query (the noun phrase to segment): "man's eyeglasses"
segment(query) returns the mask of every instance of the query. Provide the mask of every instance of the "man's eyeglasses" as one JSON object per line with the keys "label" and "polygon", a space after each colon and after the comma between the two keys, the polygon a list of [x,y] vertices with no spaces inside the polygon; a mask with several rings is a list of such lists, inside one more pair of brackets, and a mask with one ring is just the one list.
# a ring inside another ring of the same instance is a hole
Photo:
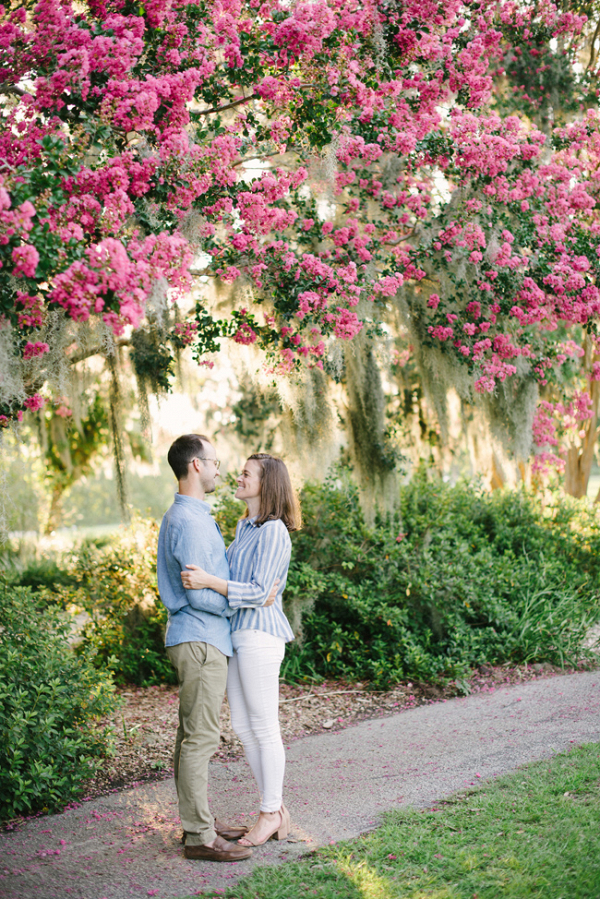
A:
{"label": "man's eyeglasses", "polygon": [[202,461],[208,461],[213,462],[217,470],[219,470],[220,466],[220,460],[216,459],[211,459],[204,457],[195,457]]}

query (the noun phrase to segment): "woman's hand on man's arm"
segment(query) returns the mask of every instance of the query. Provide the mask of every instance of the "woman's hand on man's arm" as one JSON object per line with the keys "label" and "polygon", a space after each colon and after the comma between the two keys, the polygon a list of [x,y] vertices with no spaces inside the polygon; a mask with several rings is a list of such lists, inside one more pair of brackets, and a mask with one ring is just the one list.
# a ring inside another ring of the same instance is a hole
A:
{"label": "woman's hand on man's arm", "polygon": [[[181,572],[181,582],[186,590],[201,590],[207,587],[211,590],[214,590],[223,596],[227,596],[227,582],[223,577],[218,577],[214,574],[210,574],[198,565],[185,565],[187,570]],[[277,595],[277,588],[279,584],[279,578],[277,578],[271,589],[271,591],[264,602],[261,608],[266,608],[266,606],[272,606]]]}
{"label": "woman's hand on man's arm", "polygon": [[186,569],[181,572],[182,583],[185,589],[202,589],[207,588],[215,591],[226,597],[228,592],[228,582],[224,579],[210,574],[200,567],[192,564],[186,564]]}
{"label": "woman's hand on man's arm", "polygon": [[[181,575],[182,583],[185,589],[199,589],[208,588],[214,590],[227,598],[228,590],[228,582],[225,580],[214,575],[211,575],[198,566],[191,564],[186,564],[186,570],[182,570]],[[273,604],[276,598],[279,579],[276,580],[269,594],[262,607],[267,607]]]}

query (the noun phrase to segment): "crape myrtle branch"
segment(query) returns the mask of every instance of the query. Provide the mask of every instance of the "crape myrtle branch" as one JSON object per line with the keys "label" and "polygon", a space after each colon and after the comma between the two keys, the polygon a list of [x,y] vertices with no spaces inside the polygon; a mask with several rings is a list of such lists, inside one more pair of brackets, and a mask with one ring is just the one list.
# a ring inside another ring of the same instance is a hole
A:
{"label": "crape myrtle branch", "polygon": [[[107,352],[106,345],[100,344],[93,347],[79,350],[68,355],[69,364],[73,366],[94,356],[99,355],[106,356]],[[130,338],[122,338],[114,342],[115,348],[120,348],[132,346],[132,342]]]}
{"label": "crape myrtle branch", "polygon": [[8,95],[11,94],[22,97],[29,93],[25,89],[13,84],[4,83],[0,85],[0,94]]}
{"label": "crape myrtle branch", "polygon": [[277,152],[268,153],[257,156],[252,156],[241,159],[234,163],[233,162],[232,168],[236,168],[245,164],[252,161],[262,161],[279,156],[284,155],[280,152],[276,151]]}
{"label": "crape myrtle branch", "polygon": [[253,93],[252,95],[241,97],[225,105],[195,111],[195,115],[202,116],[212,114],[220,113],[236,107],[242,104],[248,103],[259,96]]}
{"label": "crape myrtle branch", "polygon": [[586,68],[586,72],[589,72],[595,64],[597,56],[597,51],[596,42],[600,34],[600,18],[596,25],[592,36],[590,42],[590,52],[588,62]]}

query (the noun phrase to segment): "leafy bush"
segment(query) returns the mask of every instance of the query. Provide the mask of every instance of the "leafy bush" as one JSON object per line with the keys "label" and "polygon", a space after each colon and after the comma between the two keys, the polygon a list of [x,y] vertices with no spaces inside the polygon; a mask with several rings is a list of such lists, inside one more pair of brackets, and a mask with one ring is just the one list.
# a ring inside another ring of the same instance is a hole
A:
{"label": "leafy bush", "polygon": [[293,536],[294,548],[288,584],[291,591],[298,591],[309,565],[320,577],[313,608],[304,615],[304,644],[290,648],[286,663],[286,676],[336,676],[371,680],[378,687],[406,677],[425,680],[461,675],[473,666],[492,663],[536,661],[571,662],[578,658],[587,628],[600,617],[600,520],[586,504],[562,499],[546,510],[535,496],[523,490],[489,494],[472,482],[450,487],[420,471],[400,493],[399,514],[366,527],[355,487],[331,479],[323,485],[307,485],[302,494],[305,529]]}
{"label": "leafy bush", "polygon": [[219,525],[226,547],[234,540],[238,520],[245,514],[246,506],[244,502],[235,498],[234,494],[237,488],[237,477],[229,473],[218,486],[214,495],[215,499],[211,510]]}
{"label": "leafy bush", "polygon": [[34,590],[44,588],[52,591],[58,586],[65,586],[73,583],[73,579],[62,559],[62,555],[57,553],[49,553],[40,558],[30,551],[23,551],[23,546],[17,549],[6,544],[0,556],[0,568],[6,581],[13,586],[19,586],[30,587]]}
{"label": "leafy bush", "polygon": [[130,683],[145,686],[162,683],[176,683],[176,675],[165,653],[164,632],[167,620],[167,611],[160,599],[156,582],[156,554],[158,527],[154,521],[137,521],[131,528],[107,545],[83,544],[72,554],[70,567],[75,583],[75,587],[59,590],[57,595],[64,605],[79,607],[88,612],[89,620],[83,628],[82,639],[77,651],[85,652],[94,649],[94,664],[111,670],[118,684]]}
{"label": "leafy bush", "polygon": [[14,586],[30,587],[33,591],[43,588],[54,591],[57,587],[72,585],[74,578],[56,559],[43,558],[30,560],[14,577]]}
{"label": "leafy bush", "polygon": [[40,608],[31,589],[4,585],[0,589],[0,819],[6,820],[41,809],[50,810],[59,808],[82,793],[87,779],[95,772],[103,756],[110,752],[110,731],[98,725],[97,718],[115,710],[116,700],[110,676],[97,671],[91,663],[89,652],[76,657],[65,642],[71,627],[57,608]]}
{"label": "leafy bush", "polygon": [[[469,669],[482,664],[529,661],[571,663],[581,657],[583,639],[589,626],[600,618],[600,522],[597,508],[562,497],[547,505],[525,490],[487,493],[477,484],[465,482],[451,487],[421,471],[400,492],[398,513],[369,527],[363,517],[357,492],[346,472],[340,471],[323,484],[307,484],[302,493],[304,529],[293,535],[294,550],[283,604],[296,632],[302,632],[302,639],[288,647],[281,675],[288,680],[328,677],[368,680],[378,688],[400,679],[431,680],[463,676]],[[94,665],[111,669],[117,682],[145,685],[176,681],[164,650],[164,629],[168,615],[159,598],[155,575],[157,525],[141,520],[109,544],[85,543],[74,551],[62,576],[67,585],[53,585],[52,601],[85,609],[90,615],[79,651],[95,650]],[[226,542],[231,542],[244,505],[233,498],[236,480],[230,477],[217,492],[214,510]]]}

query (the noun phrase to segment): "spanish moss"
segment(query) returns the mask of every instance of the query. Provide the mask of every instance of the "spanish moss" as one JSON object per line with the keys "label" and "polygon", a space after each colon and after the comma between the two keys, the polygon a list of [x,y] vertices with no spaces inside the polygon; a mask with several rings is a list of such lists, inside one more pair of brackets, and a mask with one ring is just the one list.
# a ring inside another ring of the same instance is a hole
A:
{"label": "spanish moss", "polygon": [[109,424],[112,437],[112,442],[115,476],[121,515],[124,522],[130,522],[130,512],[127,487],[126,464],[122,434],[123,430],[122,419],[122,399],[118,369],[117,353],[112,353],[106,357],[111,378],[109,393]]}

